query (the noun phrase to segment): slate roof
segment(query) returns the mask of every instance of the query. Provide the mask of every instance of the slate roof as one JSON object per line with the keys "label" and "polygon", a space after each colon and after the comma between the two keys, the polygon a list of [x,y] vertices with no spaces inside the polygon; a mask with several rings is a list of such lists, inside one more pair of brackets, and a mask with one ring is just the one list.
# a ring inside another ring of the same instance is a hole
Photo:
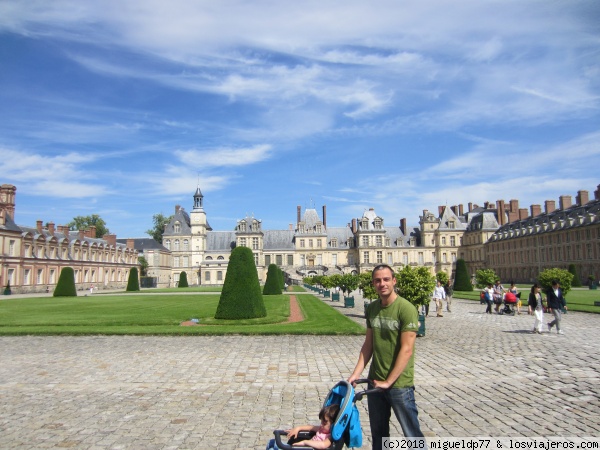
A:
{"label": "slate roof", "polygon": [[[161,244],[155,240],[151,238],[133,238],[134,245],[134,249],[141,253],[145,250],[159,250],[170,251]],[[126,245],[128,239],[116,239],[117,243]]]}

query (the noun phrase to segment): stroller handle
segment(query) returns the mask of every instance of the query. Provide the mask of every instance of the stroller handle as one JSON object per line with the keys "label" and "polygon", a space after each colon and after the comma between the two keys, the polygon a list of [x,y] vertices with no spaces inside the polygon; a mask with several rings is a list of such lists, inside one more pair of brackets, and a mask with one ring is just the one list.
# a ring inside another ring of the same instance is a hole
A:
{"label": "stroller handle", "polygon": [[[279,449],[284,450],[312,450],[312,448],[307,446],[295,446],[282,442],[282,436],[287,436],[287,431],[281,430],[275,430],[274,432],[276,444]],[[312,436],[307,432],[300,432],[298,437],[302,439],[310,439]]]}
{"label": "stroller handle", "polygon": [[[383,389],[374,387],[376,388],[374,388],[366,389],[362,391],[358,392],[355,391],[355,401],[361,401],[364,396],[367,395],[375,393],[383,392]],[[372,381],[368,379],[358,379],[353,382],[356,384],[365,384],[372,385]]]}

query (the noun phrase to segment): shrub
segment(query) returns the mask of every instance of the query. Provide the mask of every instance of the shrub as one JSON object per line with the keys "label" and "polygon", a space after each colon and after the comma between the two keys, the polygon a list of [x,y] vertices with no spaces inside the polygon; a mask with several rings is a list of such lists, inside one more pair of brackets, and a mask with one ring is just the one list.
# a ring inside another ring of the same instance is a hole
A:
{"label": "shrub", "polygon": [[552,280],[558,280],[559,284],[565,298],[567,294],[571,289],[573,276],[569,271],[563,269],[557,268],[551,268],[545,270],[539,274],[538,281],[542,287],[544,291],[550,289],[552,285]]}
{"label": "shrub", "polygon": [[136,291],[140,291],[140,287],[138,275],[138,271],[137,267],[134,267],[130,270],[129,274],[127,286],[126,290],[127,292]]}
{"label": "shrub", "polygon": [[427,267],[422,266],[413,268],[408,265],[402,268],[396,275],[397,281],[397,288],[400,295],[414,305],[417,309],[421,306],[429,303],[436,285],[436,278],[432,275]]}
{"label": "shrub", "polygon": [[75,284],[74,271],[72,267],[63,267],[60,273],[59,279],[53,294],[53,297],[68,297],[77,296],[76,288]]}
{"label": "shrub", "polygon": [[444,271],[441,271],[436,273],[436,280],[441,282],[442,286],[446,285],[448,283],[449,279],[449,278],[448,274]]}
{"label": "shrub", "polygon": [[456,270],[454,284],[454,290],[459,291],[472,291],[473,289],[465,260],[463,259],[458,259],[456,265]]}
{"label": "shrub", "polygon": [[281,279],[281,271],[276,264],[270,264],[268,267],[267,278],[263,290],[263,295],[278,295],[282,294],[282,291],[280,283]]}
{"label": "shrub", "polygon": [[231,253],[228,268],[215,316],[216,319],[242,319],[266,317],[266,310],[262,295],[253,255],[251,249],[247,247],[235,247]]}
{"label": "shrub", "polygon": [[582,285],[580,278],[578,275],[577,270],[575,264],[570,264],[567,271],[573,275],[572,286],[573,287],[581,287]]}
{"label": "shrub", "polygon": [[492,269],[480,269],[476,271],[476,284],[477,288],[481,289],[488,286],[490,284],[494,284],[499,279],[494,270]]}
{"label": "shrub", "polygon": [[178,285],[179,288],[185,288],[189,287],[187,277],[187,273],[184,271],[182,271],[179,276],[179,280]]}

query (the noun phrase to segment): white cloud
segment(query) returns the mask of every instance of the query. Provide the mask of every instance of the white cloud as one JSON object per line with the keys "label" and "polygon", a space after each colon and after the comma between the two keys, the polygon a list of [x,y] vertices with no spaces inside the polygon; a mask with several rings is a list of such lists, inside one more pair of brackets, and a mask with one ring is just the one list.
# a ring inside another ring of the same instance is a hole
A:
{"label": "white cloud", "polygon": [[223,147],[210,150],[181,150],[175,151],[175,155],[184,163],[196,167],[220,167],[243,166],[264,161],[270,158],[272,147],[266,144],[253,146],[249,148],[229,148]]}

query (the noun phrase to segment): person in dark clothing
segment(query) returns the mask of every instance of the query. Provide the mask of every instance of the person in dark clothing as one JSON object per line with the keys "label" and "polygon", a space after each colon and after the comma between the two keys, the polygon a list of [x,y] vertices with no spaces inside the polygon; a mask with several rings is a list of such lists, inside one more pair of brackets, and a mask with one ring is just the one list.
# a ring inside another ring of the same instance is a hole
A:
{"label": "person in dark clothing", "polygon": [[554,316],[554,320],[547,324],[549,333],[551,331],[552,327],[556,325],[557,333],[560,334],[564,334],[561,328],[561,320],[562,310],[566,308],[566,302],[564,297],[558,280],[553,280],[551,288],[547,290],[546,294],[547,300],[547,307],[551,309]]}

